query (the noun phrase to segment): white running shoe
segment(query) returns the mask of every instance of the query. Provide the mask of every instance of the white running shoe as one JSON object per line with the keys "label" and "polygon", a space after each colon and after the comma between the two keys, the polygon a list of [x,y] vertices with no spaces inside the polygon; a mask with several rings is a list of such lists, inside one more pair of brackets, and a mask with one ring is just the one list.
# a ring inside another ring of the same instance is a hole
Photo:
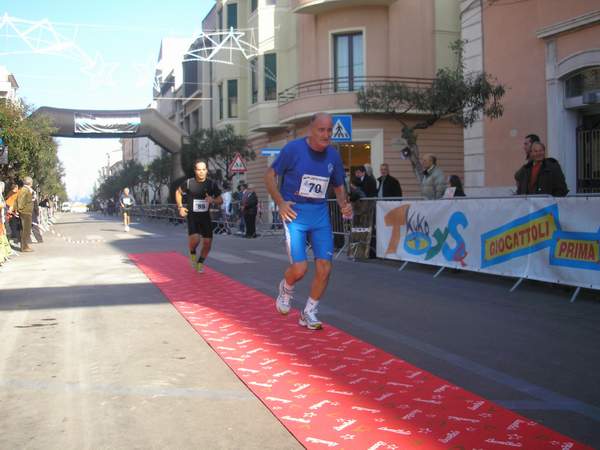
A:
{"label": "white running shoe", "polygon": [[309,329],[314,330],[322,329],[322,322],[316,317],[317,309],[315,308],[309,312],[301,311],[300,315],[299,324]]}
{"label": "white running shoe", "polygon": [[291,308],[291,304],[293,297],[293,290],[287,289],[285,287],[285,282],[286,281],[282,280],[279,285],[279,294],[276,300],[276,307],[278,312],[283,315],[287,315]]}

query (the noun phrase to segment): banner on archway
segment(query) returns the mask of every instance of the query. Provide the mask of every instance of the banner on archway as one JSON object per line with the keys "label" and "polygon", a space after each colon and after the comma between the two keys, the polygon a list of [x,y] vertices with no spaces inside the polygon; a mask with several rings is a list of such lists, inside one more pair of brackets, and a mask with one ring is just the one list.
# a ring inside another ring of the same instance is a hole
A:
{"label": "banner on archway", "polygon": [[75,113],[74,122],[74,133],[79,134],[134,134],[138,132],[141,123],[141,119],[139,115],[112,113],[114,114],[89,114]]}

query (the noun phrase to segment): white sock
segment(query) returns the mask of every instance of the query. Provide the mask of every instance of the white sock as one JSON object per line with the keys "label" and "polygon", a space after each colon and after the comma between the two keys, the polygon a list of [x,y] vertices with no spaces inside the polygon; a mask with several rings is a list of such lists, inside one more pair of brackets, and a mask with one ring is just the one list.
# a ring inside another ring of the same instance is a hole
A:
{"label": "white sock", "polygon": [[293,285],[289,285],[285,279],[284,280],[284,288],[287,290],[292,291],[294,290],[294,286]]}
{"label": "white sock", "polygon": [[316,309],[318,305],[319,301],[317,300],[315,300],[310,297],[309,297],[306,304],[304,311],[306,313],[308,313]]}

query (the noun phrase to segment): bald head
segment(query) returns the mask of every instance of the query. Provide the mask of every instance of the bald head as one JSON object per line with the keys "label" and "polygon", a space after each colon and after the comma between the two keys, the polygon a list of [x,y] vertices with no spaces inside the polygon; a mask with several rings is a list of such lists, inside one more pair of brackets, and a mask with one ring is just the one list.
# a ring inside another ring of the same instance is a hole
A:
{"label": "bald head", "polygon": [[311,118],[309,129],[308,143],[311,148],[316,151],[321,152],[325,150],[330,145],[333,128],[332,117],[326,113],[320,112],[313,115]]}

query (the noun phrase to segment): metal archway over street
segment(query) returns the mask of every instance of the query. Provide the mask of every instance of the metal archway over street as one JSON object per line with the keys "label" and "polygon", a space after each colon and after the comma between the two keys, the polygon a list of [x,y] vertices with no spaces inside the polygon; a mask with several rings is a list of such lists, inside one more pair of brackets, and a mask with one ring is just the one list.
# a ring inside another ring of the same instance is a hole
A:
{"label": "metal archway over street", "polygon": [[56,137],[83,138],[126,138],[147,137],[173,155],[173,179],[183,177],[183,171],[181,167],[181,149],[184,139],[187,135],[179,128],[156,110],[151,108],[132,110],[82,110],[45,107],[41,107],[32,114],[49,116],[56,130],[52,135]]}

